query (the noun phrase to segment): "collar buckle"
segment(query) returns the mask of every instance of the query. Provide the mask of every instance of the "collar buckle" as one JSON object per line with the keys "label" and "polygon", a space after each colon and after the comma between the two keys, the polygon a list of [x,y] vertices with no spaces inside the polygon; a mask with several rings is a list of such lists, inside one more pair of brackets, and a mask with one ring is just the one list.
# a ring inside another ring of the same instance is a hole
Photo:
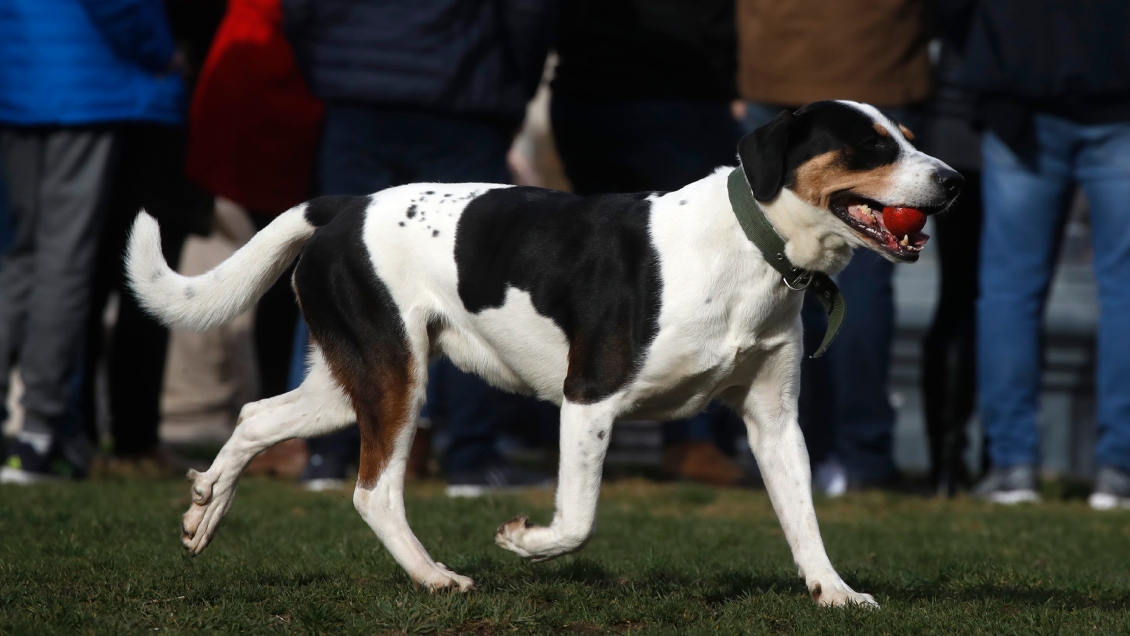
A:
{"label": "collar buckle", "polygon": [[789,289],[796,291],[804,291],[810,286],[813,281],[813,272],[806,270],[791,283],[787,277],[782,277],[782,280]]}

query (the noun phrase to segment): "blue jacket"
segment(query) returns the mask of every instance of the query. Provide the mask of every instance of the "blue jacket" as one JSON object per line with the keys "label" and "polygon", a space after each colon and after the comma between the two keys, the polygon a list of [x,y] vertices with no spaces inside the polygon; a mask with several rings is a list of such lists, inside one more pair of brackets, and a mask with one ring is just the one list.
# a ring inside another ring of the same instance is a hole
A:
{"label": "blue jacket", "polygon": [[184,121],[186,100],[185,87],[178,74],[165,74],[174,54],[174,44],[162,0],[0,0],[0,125],[77,125],[124,121],[142,121],[177,124]]}
{"label": "blue jacket", "polygon": [[322,100],[355,102],[520,121],[540,79],[554,29],[557,0],[283,0],[286,28],[313,93]]}

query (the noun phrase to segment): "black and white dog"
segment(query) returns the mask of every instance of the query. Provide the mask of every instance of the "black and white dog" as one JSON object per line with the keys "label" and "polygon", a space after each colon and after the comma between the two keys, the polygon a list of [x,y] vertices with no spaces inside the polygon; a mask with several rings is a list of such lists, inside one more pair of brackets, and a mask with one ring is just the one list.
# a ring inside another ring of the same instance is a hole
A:
{"label": "black and white dog", "polygon": [[[433,589],[471,590],[473,581],[434,561],[409,528],[402,499],[405,466],[425,390],[429,357],[441,354],[499,387],[561,405],[560,467],[554,519],[545,527],[517,517],[498,528],[495,542],[527,559],[540,562],[580,550],[593,534],[602,468],[612,427],[617,418],[687,418],[718,398],[744,416],[750,442],[793,555],[812,597],[821,605],[874,604],[872,596],[855,592],[836,574],[823,546],[812,503],[809,462],[797,418],[802,293],[791,290],[740,228],[727,193],[728,167],[676,191],[582,197],[550,190],[492,184],[412,184],[365,196],[321,197],[285,212],[222,265],[191,279],[172,272],[161,255],[158,225],[144,212],[136,221],[128,248],[129,282],[145,307],[171,328],[198,330],[221,324],[248,310],[298,256],[293,284],[312,336],[307,380],[293,392],[244,406],[238,427],[206,473],[191,473],[193,504],[183,518],[183,544],[195,555],[206,548],[229,509],[241,472],[256,454],[279,441],[323,434],[359,423],[362,449],[354,506],[413,581]],[[801,268],[834,274],[846,266],[855,247],[867,247],[896,262],[915,262],[927,235],[893,236],[873,210],[902,205],[930,213],[944,210],[959,192],[962,178],[945,164],[914,149],[908,131],[870,106],[848,102],[819,102],[780,116],[740,142],[739,157],[755,199],[786,245],[787,258]]]}

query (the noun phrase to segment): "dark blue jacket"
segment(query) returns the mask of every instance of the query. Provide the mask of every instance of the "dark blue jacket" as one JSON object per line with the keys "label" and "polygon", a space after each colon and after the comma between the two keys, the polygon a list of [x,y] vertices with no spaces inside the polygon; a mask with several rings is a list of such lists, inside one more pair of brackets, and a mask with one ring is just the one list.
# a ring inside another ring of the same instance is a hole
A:
{"label": "dark blue jacket", "polygon": [[183,122],[186,94],[180,75],[165,73],[174,55],[174,45],[162,0],[0,0],[0,125],[77,125],[124,121],[144,121],[174,124]]}
{"label": "dark blue jacket", "polygon": [[1130,0],[938,0],[944,34],[964,53],[963,79],[967,86],[987,95],[1002,95],[1030,101],[1054,100],[1073,95],[1089,100],[1130,96]]}
{"label": "dark blue jacket", "polygon": [[552,0],[283,0],[286,28],[311,89],[321,99],[520,120],[540,78],[554,27],[557,3]]}

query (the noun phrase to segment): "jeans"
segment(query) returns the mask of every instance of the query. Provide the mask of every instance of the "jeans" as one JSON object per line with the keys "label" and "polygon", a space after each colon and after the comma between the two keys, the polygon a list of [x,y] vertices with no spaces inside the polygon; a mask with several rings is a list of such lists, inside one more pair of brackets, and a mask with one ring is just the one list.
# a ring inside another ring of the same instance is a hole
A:
{"label": "jeans", "polygon": [[[571,99],[555,96],[551,105],[551,118],[558,150],[574,192],[583,195],[654,190],[672,191],[707,176],[719,166],[732,165],[741,131],[726,100],[683,100],[669,99],[596,101]],[[716,442],[725,450],[732,450],[735,433],[743,428],[732,411],[713,405],[692,418],[663,423],[664,444],[670,445],[682,442]]]}
{"label": "jeans", "polygon": [[[327,105],[319,157],[319,178],[322,195],[368,194],[397,185],[415,182],[473,182],[508,183],[510,178],[506,162],[511,132],[510,128],[471,118],[427,114],[361,105],[336,103]],[[479,377],[459,371],[445,359],[434,363],[429,371],[428,411],[439,408],[447,413],[449,438],[445,467],[449,474],[477,470],[500,459],[495,446],[497,431],[497,404],[513,398],[491,387]],[[359,436],[355,428],[310,440],[311,452],[355,459]],[[305,336],[296,341],[292,381],[304,374]],[[437,407],[436,400],[447,402],[443,407]]]}
{"label": "jeans", "polygon": [[995,468],[1037,464],[1039,460],[1037,418],[1041,363],[1041,319],[1074,186],[1081,186],[1090,205],[1091,233],[1099,300],[1096,383],[1098,444],[1095,453],[1100,464],[1130,471],[1130,312],[1130,123],[1085,125],[1038,113],[1034,118],[1036,148],[1018,154],[989,132],[983,138],[983,189],[985,221],[981,249],[980,298],[978,302],[978,380],[980,413],[989,439],[990,457]]}
{"label": "jeans", "polygon": [[[896,473],[893,458],[893,434],[895,414],[888,397],[888,379],[894,327],[893,264],[871,250],[858,249],[851,262],[837,278],[848,308],[845,320],[835,341],[823,359],[804,359],[801,372],[800,417],[813,464],[818,464],[829,454],[839,457],[853,483],[863,485],[883,483]],[[749,132],[769,121],[788,107],[748,102],[744,128]],[[807,299],[801,316],[806,332],[823,331],[827,322],[819,305]],[[922,122],[920,113],[912,108],[884,109],[889,116],[914,130]],[[831,434],[831,443],[819,438]],[[831,408],[826,407],[830,396]]]}

